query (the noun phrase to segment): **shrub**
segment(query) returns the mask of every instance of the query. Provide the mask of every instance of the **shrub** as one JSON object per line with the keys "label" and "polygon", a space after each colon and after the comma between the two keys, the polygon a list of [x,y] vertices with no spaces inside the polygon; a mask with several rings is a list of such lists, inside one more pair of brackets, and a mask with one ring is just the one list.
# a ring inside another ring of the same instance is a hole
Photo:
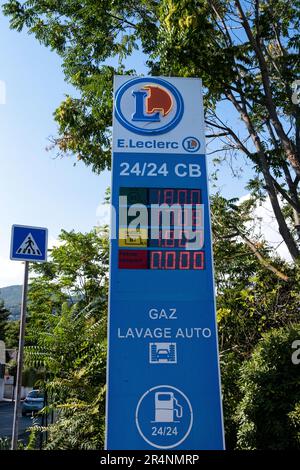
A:
{"label": "shrub", "polygon": [[241,449],[300,449],[300,365],[294,365],[291,359],[293,350],[292,345],[293,341],[300,338],[300,325],[295,325],[287,328],[272,330],[264,335],[254,350],[250,359],[243,364],[239,384],[242,395],[242,399],[237,409],[236,418],[238,426],[237,447]]}

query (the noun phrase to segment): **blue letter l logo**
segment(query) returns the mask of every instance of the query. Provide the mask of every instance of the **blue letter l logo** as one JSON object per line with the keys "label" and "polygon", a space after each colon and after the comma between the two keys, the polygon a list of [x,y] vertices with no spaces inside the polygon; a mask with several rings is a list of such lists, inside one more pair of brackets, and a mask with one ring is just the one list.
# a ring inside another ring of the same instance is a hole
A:
{"label": "blue letter l logo", "polygon": [[160,114],[158,110],[157,112],[150,114],[146,114],[145,116],[145,99],[148,95],[147,91],[133,91],[132,94],[135,98],[136,111],[135,112],[132,116],[132,121],[149,122],[160,122]]}

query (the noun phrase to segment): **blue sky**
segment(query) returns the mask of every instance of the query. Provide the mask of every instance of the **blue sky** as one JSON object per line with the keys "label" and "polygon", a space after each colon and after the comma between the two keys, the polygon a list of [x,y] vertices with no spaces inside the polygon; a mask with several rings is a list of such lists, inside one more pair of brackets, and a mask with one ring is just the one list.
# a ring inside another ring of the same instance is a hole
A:
{"label": "blue sky", "polygon": [[9,262],[10,229],[13,223],[48,227],[50,240],[56,239],[61,229],[88,231],[96,224],[96,208],[103,199],[105,190],[110,182],[110,174],[106,172],[100,176],[94,175],[91,170],[82,165],[73,166],[74,159],[54,159],[55,154],[44,150],[49,143],[48,137],[57,133],[52,114],[67,93],[72,93],[72,89],[65,83],[61,67],[61,62],[57,55],[39,44],[33,37],[9,30],[7,18],[0,17],[1,64],[0,79],[6,83],[6,105],[0,105],[0,189],[1,211],[0,234],[0,287],[21,281],[22,266],[20,262]]}
{"label": "blue sky", "polygon": [[[55,240],[62,229],[88,232],[97,223],[96,210],[103,200],[106,187],[110,184],[110,175],[107,171],[100,175],[96,175],[82,164],[73,167],[74,159],[54,159],[55,153],[46,151],[49,136],[56,134],[56,127],[52,113],[64,98],[65,94],[75,94],[74,90],[65,82],[59,57],[38,43],[33,36],[10,30],[7,19],[0,15],[0,34],[1,54],[0,81],[4,81],[6,86],[6,104],[0,104],[0,194],[1,206],[0,239],[0,287],[22,282],[23,263],[9,261],[10,233],[12,224],[44,226],[49,228],[50,243]],[[223,166],[221,170],[219,184],[224,194],[229,197],[245,195],[244,180],[233,180],[228,166]],[[140,56],[137,62],[141,72]],[[134,66],[134,59],[130,65]]]}

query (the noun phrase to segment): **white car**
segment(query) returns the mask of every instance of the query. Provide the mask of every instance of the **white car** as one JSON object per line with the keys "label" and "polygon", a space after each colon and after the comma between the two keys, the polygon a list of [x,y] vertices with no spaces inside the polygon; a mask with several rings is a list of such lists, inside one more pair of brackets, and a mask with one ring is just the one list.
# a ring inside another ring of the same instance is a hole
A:
{"label": "white car", "polygon": [[22,416],[26,416],[26,414],[40,411],[44,406],[44,394],[39,390],[31,390],[27,395],[25,399],[22,404]]}

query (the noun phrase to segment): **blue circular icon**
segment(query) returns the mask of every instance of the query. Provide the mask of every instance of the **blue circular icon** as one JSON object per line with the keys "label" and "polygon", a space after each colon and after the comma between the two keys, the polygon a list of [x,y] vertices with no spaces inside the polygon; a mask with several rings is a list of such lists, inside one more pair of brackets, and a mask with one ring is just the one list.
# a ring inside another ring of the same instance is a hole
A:
{"label": "blue circular icon", "polygon": [[191,137],[187,137],[182,141],[182,145],[184,149],[188,152],[193,153],[197,152],[200,148],[201,147],[201,143],[200,142],[196,137],[190,136]]}
{"label": "blue circular icon", "polygon": [[170,83],[165,80],[158,78],[137,78],[126,82],[117,90],[115,104],[115,115],[120,124],[128,130],[140,135],[157,135],[169,132],[176,127],[182,118],[184,110],[184,104],[182,96],[176,88]]}
{"label": "blue circular icon", "polygon": [[167,385],[160,385],[152,388],[145,392],[139,401],[136,410],[136,425],[139,433],[144,440],[150,445],[159,449],[171,449],[180,445],[187,438],[191,431],[193,423],[193,412],[190,401],[184,393],[175,387]]}

